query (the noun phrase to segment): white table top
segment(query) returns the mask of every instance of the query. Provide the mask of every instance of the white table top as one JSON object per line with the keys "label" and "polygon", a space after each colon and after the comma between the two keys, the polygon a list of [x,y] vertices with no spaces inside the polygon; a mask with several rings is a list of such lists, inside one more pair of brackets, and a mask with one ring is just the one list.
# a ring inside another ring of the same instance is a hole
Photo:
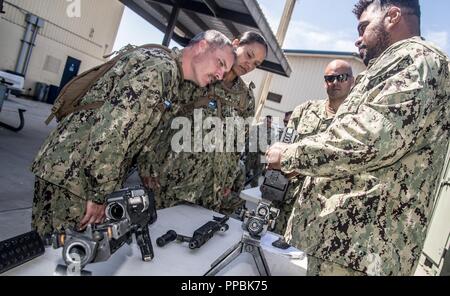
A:
{"label": "white table top", "polygon": [[[191,236],[196,229],[212,219],[213,215],[222,216],[201,207],[185,205],[178,206],[158,211],[158,220],[150,226],[150,233],[155,256],[153,260],[149,262],[142,261],[140,252],[134,238],[132,244],[123,246],[106,261],[87,265],[85,270],[92,272],[92,275],[130,275],[141,276],[145,275],[176,276],[200,276],[209,270],[211,263],[231,247],[240,241],[243,232],[241,221],[230,218],[228,222],[229,230],[223,233],[218,232],[199,249],[191,250],[186,243],[171,242],[167,245],[161,248],[156,245],[156,239],[171,229],[182,235]],[[272,275],[306,275],[307,258],[303,256],[295,257],[275,253],[276,249],[270,246],[270,242],[276,239],[275,235],[269,233],[261,240],[265,256]],[[61,254],[62,250],[48,247],[43,255],[4,273],[3,275],[55,275],[55,271],[58,264],[64,264]],[[259,275],[251,255],[247,253],[243,253],[218,274],[231,276],[246,275]],[[302,253],[294,249],[297,255]]]}

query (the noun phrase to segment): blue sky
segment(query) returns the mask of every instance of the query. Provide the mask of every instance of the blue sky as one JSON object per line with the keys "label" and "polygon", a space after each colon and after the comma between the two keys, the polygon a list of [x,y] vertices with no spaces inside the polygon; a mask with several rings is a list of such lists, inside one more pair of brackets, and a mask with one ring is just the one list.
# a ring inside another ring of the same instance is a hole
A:
{"label": "blue sky", "polygon": [[[283,47],[289,49],[327,50],[346,51],[356,51],[354,43],[357,37],[356,27],[358,22],[351,11],[357,0],[297,0],[294,12]],[[422,14],[422,35],[427,39],[432,41],[450,54],[450,0],[421,0]],[[163,38],[162,33],[126,7],[114,47],[115,50],[129,43],[137,45],[148,43],[161,43]],[[285,1],[273,0],[257,0],[275,33],[284,7]]]}

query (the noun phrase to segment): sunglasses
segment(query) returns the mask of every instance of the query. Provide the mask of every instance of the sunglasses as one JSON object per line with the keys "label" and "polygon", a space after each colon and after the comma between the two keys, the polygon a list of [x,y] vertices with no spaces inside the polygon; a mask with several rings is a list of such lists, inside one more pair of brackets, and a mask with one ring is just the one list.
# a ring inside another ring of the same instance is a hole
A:
{"label": "sunglasses", "polygon": [[344,82],[348,80],[350,76],[349,74],[345,73],[344,74],[334,75],[328,75],[324,76],[325,82],[330,83],[332,83],[336,81],[337,80],[339,82]]}

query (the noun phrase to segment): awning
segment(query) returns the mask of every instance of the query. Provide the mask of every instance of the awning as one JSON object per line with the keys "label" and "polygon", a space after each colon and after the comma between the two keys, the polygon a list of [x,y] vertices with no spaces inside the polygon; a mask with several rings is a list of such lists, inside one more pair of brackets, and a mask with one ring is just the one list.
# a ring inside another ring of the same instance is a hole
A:
{"label": "awning", "polygon": [[259,68],[274,73],[289,77],[291,72],[290,66],[271,29],[256,0],[119,0],[125,5],[142,17],[165,34],[164,39],[162,43],[167,45],[171,38],[182,46],[186,46],[191,38],[197,34],[205,30],[214,29],[223,33],[232,40],[246,31],[252,30],[260,33],[264,36],[268,43],[269,51],[266,59]]}

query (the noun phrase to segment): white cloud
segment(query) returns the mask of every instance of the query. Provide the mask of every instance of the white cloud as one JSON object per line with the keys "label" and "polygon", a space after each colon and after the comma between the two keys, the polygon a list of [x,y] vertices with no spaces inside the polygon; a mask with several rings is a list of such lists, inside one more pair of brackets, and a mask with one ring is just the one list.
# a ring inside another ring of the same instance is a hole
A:
{"label": "white cloud", "polygon": [[[343,31],[326,31],[321,28],[306,22],[291,20],[286,37],[286,38],[282,47],[288,49],[302,49],[317,50],[340,51],[357,52],[354,43],[357,40],[353,40],[354,37]],[[273,31],[278,27],[279,20],[276,20],[270,12],[265,6],[261,5],[261,7]]]}
{"label": "white cloud", "polygon": [[286,41],[285,42],[284,48],[301,49],[321,50],[338,51],[344,51],[355,52],[356,48],[352,39],[348,34],[342,31],[337,31],[329,32],[310,24],[299,21],[292,21],[290,25]]}
{"label": "white cloud", "polygon": [[439,47],[445,50],[449,45],[449,36],[448,32],[444,31],[439,32],[437,31],[429,31],[424,35],[426,39],[434,43],[435,44]]}

